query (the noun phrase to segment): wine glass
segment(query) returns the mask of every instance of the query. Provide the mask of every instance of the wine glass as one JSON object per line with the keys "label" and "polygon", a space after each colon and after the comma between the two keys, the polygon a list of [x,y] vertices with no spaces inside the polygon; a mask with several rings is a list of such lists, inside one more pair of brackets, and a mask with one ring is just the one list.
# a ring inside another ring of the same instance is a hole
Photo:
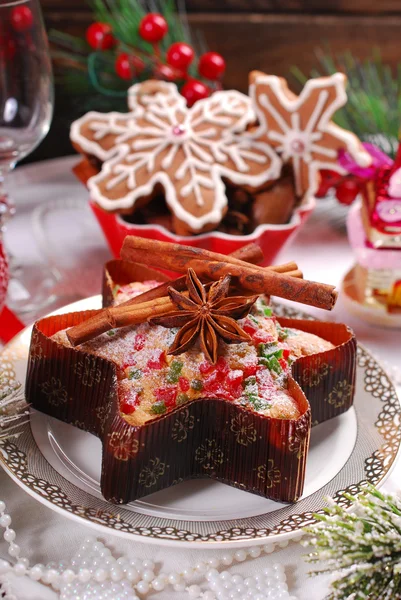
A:
{"label": "wine glass", "polygon": [[[51,62],[46,33],[42,17],[39,0],[0,0],[0,225],[3,230],[6,219],[14,213],[14,208],[4,189],[4,181],[7,174],[43,140],[49,129],[53,113],[54,95]],[[43,268],[40,274],[37,267],[18,265],[11,259],[11,277],[9,288],[8,305],[17,312],[32,311],[52,301],[50,291],[55,279],[51,277],[43,277]]]}

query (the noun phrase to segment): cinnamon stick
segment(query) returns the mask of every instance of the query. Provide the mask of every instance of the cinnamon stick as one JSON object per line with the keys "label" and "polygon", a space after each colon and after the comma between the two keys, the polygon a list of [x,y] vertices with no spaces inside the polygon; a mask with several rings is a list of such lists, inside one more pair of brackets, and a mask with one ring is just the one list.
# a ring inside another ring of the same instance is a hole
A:
{"label": "cinnamon stick", "polygon": [[[193,253],[189,247],[171,244],[156,256],[154,252],[154,243],[150,240],[149,251],[144,250],[143,240],[139,242],[140,238],[129,236],[125,240],[121,254],[122,258],[169,270],[184,272],[190,267],[194,269],[198,276],[216,280],[227,274],[234,276],[240,286],[255,293],[272,295],[328,310],[332,310],[337,298],[337,294],[334,290],[334,286],[304,280],[292,277],[259,267],[228,257],[229,260],[210,260],[201,253]],[[204,250],[207,256],[222,256]]]}
{"label": "cinnamon stick", "polygon": [[134,306],[123,306],[111,307],[100,311],[93,317],[67,330],[66,335],[72,346],[74,347],[92,339],[116,327],[122,327],[128,325],[146,322],[149,317],[154,317],[165,313],[174,307],[169,297],[165,297],[152,300],[149,302],[144,302]]}

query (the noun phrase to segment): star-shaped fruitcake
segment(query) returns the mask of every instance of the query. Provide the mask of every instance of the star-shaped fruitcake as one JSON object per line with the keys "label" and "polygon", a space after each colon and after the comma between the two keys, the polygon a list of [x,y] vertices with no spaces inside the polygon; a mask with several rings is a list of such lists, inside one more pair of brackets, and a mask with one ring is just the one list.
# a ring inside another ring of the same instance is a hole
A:
{"label": "star-shaped fruitcake", "polygon": [[[110,331],[76,348],[69,346],[66,334],[67,329],[94,316],[99,311],[89,311],[44,318],[36,323],[33,330],[26,388],[27,401],[35,408],[98,436],[103,446],[101,490],[107,501],[126,503],[191,478],[210,478],[282,502],[294,502],[302,495],[311,423],[311,409],[305,393],[313,400],[312,418],[324,420],[348,409],[352,403],[355,373],[355,341],[350,331],[342,325],[290,319],[277,321],[261,297],[248,315],[238,322],[251,341],[220,346],[218,360],[213,365],[196,345],[178,356],[168,354],[177,331],[167,326],[144,324]],[[153,286],[154,273],[138,266],[138,280]],[[321,339],[311,356],[303,356],[305,340],[311,338]],[[301,333],[288,345],[292,329]]]}

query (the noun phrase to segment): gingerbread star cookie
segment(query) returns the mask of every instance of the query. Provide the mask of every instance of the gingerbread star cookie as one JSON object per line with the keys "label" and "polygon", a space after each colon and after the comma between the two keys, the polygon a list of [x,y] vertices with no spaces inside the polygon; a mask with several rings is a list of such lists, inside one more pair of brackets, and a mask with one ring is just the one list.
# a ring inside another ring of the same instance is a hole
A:
{"label": "gingerbread star cookie", "polygon": [[278,177],[281,170],[281,161],[271,145],[247,132],[247,127],[256,120],[251,101],[246,95],[236,91],[215,92],[210,98],[199,101],[191,108],[187,108],[185,101],[174,84],[158,82],[146,82],[132,86],[128,93],[130,112],[126,114],[112,113],[107,114],[89,113],[74,123],[71,129],[71,139],[78,149],[103,161],[101,172],[90,179],[88,185],[93,200],[107,211],[131,212],[146,203],[158,189],[162,188],[173,217],[175,231],[180,234],[195,233],[214,228],[222,219],[227,209],[227,200],[224,181],[240,186],[256,188]]}
{"label": "gingerbread star cookie", "polygon": [[304,198],[312,197],[317,190],[320,179],[319,170],[326,169],[344,172],[337,161],[338,151],[342,149],[347,151],[360,166],[368,166],[372,159],[354,134],[334,124],[331,120],[334,113],[346,103],[347,99],[345,90],[346,78],[343,74],[337,73],[331,76],[308,80],[299,97],[290,91],[285,79],[255,71],[250,74],[250,93],[260,123],[259,135],[277,151],[284,163],[291,163],[293,170],[297,197]]}

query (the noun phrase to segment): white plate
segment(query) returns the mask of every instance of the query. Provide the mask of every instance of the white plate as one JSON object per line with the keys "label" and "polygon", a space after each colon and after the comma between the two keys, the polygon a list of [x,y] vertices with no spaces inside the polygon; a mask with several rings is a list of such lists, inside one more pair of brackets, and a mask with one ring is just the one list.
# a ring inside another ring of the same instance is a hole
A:
{"label": "white plate", "polygon": [[[279,504],[217,482],[205,480],[188,481],[154,494],[123,507],[107,503],[100,494],[101,443],[94,436],[33,410],[30,423],[18,439],[0,444],[0,461],[13,479],[38,500],[69,517],[80,520],[101,530],[141,540],[195,547],[248,545],[271,541],[280,542],[296,536],[303,527],[314,520],[313,513],[321,511],[326,504],[325,497],[330,495],[343,504],[348,503],[342,496],[344,490],[357,494],[367,481],[376,485],[383,483],[396,457],[400,444],[399,403],[396,392],[385,372],[366,350],[358,348],[357,390],[354,408],[337,418],[317,426],[312,431],[304,494],[295,505]],[[0,367],[9,379],[25,380],[31,328],[27,328],[5,348],[0,358]],[[86,310],[100,306],[100,297],[94,297],[68,306],[56,312]],[[295,310],[279,306],[282,313]]]}

